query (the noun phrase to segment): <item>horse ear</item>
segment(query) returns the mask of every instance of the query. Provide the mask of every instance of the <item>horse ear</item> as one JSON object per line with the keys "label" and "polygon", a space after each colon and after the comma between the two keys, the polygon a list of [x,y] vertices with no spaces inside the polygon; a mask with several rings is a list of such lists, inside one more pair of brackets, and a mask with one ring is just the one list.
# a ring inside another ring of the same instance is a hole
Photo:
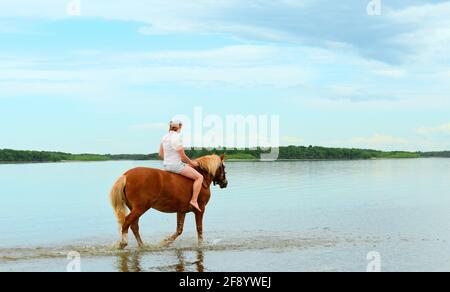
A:
{"label": "horse ear", "polygon": [[222,161],[223,162],[225,158],[225,154],[222,154],[220,157]]}

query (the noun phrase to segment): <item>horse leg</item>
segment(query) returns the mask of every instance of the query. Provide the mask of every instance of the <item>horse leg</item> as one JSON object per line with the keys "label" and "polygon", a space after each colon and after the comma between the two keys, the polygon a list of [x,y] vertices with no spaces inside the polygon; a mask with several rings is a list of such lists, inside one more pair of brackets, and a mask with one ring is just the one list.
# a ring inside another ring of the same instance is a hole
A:
{"label": "horse leg", "polygon": [[121,249],[125,248],[128,244],[128,231],[131,225],[142,216],[145,212],[135,209],[133,209],[130,214],[126,217],[124,224],[122,226],[122,239],[120,243],[119,244],[119,248]]}
{"label": "horse leg", "polygon": [[187,213],[177,213],[177,229],[175,233],[171,236],[165,240],[163,242],[164,245],[168,245],[172,243],[181,235],[183,231],[186,214]]}
{"label": "horse leg", "polygon": [[203,216],[204,212],[196,212],[195,215],[197,229],[198,239],[198,244],[201,245],[203,244]]}
{"label": "horse leg", "polygon": [[138,219],[134,221],[131,225],[131,228],[136,239],[139,247],[143,247],[144,245],[144,244],[140,236],[139,229],[139,217]]}

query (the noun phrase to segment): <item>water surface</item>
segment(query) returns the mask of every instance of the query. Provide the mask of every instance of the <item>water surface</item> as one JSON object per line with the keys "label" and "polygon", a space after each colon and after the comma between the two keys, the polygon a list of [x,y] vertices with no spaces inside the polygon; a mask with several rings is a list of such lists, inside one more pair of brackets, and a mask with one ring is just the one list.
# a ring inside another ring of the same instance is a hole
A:
{"label": "water surface", "polygon": [[161,167],[160,162],[115,162],[24,164],[0,164],[0,271],[64,271],[68,262],[66,256],[69,251],[80,252],[82,271],[366,271],[368,252],[377,251],[382,256],[382,271],[450,271],[450,179],[450,159],[414,159],[410,160],[327,161],[306,161],[269,163],[251,162],[229,162],[227,168],[230,185],[226,190],[214,189],[212,199],[206,210],[204,228],[206,243],[200,249],[196,244],[194,216],[187,216],[185,233],[173,246],[164,248],[157,246],[160,241],[175,231],[177,216],[150,211],[141,220],[141,233],[148,246],[142,250],[136,249],[132,235],[130,248],[120,252],[112,247],[118,239],[116,220],[108,201],[109,191],[115,179],[128,169],[138,166]]}

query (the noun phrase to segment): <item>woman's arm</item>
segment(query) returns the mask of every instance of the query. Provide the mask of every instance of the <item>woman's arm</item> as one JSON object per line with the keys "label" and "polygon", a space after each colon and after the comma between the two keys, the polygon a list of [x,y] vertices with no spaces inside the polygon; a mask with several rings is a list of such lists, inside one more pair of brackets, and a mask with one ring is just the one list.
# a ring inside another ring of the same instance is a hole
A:
{"label": "woman's arm", "polygon": [[193,167],[197,167],[198,165],[199,164],[195,161],[192,161],[186,154],[184,148],[180,148],[178,151],[180,155],[182,161],[188,164]]}
{"label": "woman's arm", "polygon": [[164,151],[162,143],[160,146],[159,154],[160,158],[164,160]]}

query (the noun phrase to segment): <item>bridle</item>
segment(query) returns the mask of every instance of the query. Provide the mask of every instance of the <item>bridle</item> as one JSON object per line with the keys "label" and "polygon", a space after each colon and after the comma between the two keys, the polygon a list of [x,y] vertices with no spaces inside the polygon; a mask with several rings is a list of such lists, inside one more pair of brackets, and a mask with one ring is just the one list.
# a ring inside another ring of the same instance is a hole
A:
{"label": "bridle", "polygon": [[225,165],[222,163],[218,171],[217,170],[216,175],[213,179],[213,183],[215,187],[215,185],[220,185],[221,187],[227,184],[226,173],[225,169]]}

